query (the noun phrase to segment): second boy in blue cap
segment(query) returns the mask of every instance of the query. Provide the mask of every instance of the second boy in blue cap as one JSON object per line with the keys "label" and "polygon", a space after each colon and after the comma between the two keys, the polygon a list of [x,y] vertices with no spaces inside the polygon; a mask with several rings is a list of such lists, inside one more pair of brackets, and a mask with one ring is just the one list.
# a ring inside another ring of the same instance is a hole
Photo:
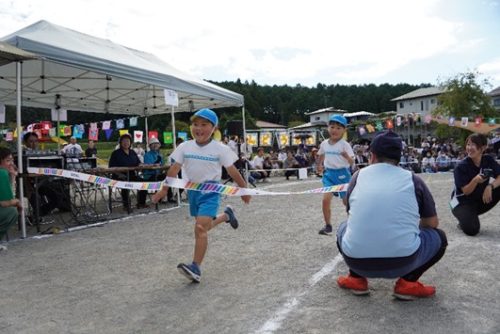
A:
{"label": "second boy in blue cap", "polygon": [[[317,168],[319,174],[323,174],[322,181],[324,187],[348,183],[351,178],[350,166],[354,163],[354,153],[349,143],[342,139],[346,130],[347,122],[345,117],[339,114],[330,116],[328,127],[330,138],[322,142],[318,151],[319,161]],[[331,223],[331,202],[333,197],[333,193],[325,193],[322,202],[322,208],[325,224],[324,228],[319,231],[319,234],[326,235],[332,235],[333,231]],[[338,194],[344,200],[346,192],[342,192]]]}
{"label": "second boy in blue cap", "polygon": [[[176,177],[183,168],[183,178],[189,181],[197,183],[220,183],[222,167],[225,167],[231,178],[241,187],[246,187],[246,182],[233,164],[238,158],[230,148],[211,138],[218,125],[218,117],[211,109],[202,109],[195,113],[191,119],[191,132],[194,138],[179,145],[170,156],[171,164],[166,177]],[[231,207],[227,206],[222,214],[217,215],[220,201],[220,194],[213,192],[204,192],[188,190],[188,197],[191,216],[195,217],[195,243],[193,260],[191,264],[182,263],[177,266],[179,272],[194,282],[199,282],[201,277],[200,267],[208,246],[208,231],[223,222],[229,223],[235,230],[238,226],[238,222]],[[153,196],[153,202],[156,203],[167,194],[168,186],[164,184],[162,190]],[[247,204],[250,200],[250,196],[242,196],[242,200]]]}

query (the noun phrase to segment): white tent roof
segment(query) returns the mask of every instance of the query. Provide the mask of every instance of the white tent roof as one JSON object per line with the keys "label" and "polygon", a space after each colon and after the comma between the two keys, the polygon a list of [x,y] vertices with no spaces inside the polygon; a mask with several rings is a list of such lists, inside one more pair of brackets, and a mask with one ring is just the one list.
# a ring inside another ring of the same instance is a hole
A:
{"label": "white tent roof", "polygon": [[36,58],[36,55],[14,47],[9,44],[0,41],[0,66],[10,63],[10,62],[27,60]]}
{"label": "white tent roof", "polygon": [[[204,107],[217,108],[243,105],[243,96],[202,80],[194,78],[175,69],[152,54],[128,48],[109,41],[91,36],[44,21],[40,21],[1,39],[14,46],[41,56],[41,60],[30,60],[23,64],[22,105],[27,106],[53,108],[56,102],[56,96],[60,96],[58,105],[64,109],[99,112],[142,115],[149,115],[171,111],[171,107],[165,105],[163,89],[175,90],[179,97],[179,106],[175,111],[193,111]],[[15,84],[15,64],[0,66],[0,102],[16,105]]]}

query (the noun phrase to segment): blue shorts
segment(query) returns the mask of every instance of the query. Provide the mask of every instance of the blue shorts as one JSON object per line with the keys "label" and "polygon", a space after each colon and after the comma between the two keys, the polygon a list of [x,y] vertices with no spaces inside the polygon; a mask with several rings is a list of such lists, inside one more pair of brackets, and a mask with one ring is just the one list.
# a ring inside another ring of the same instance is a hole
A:
{"label": "blue shorts", "polygon": [[216,218],[220,203],[220,194],[215,192],[206,192],[200,191],[188,190],[188,197],[190,208],[190,215],[194,217],[202,216],[206,216]]}
{"label": "blue shorts", "polygon": [[[443,242],[437,230],[432,228],[420,228],[420,246],[415,253],[407,257],[391,258],[373,258],[357,259],[348,257],[342,253],[344,260],[350,269],[362,276],[370,278],[394,278],[401,277],[411,272],[429,262],[441,249]],[[340,249],[342,244],[342,239],[346,231],[347,223],[343,221],[340,225],[337,231],[337,245]]]}
{"label": "blue shorts", "polygon": [[[328,187],[342,184],[349,183],[351,179],[351,174],[349,168],[332,169],[328,168],[324,170],[322,179],[323,187]],[[345,198],[347,194],[346,190],[342,192],[339,192],[340,198]]]}

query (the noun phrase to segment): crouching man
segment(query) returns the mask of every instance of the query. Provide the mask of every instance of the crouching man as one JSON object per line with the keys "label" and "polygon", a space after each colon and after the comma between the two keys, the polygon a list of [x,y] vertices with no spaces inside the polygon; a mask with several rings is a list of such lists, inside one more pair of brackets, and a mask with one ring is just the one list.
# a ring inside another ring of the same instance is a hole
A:
{"label": "crouching man", "polygon": [[399,299],[410,300],[417,298],[434,296],[436,287],[422,284],[419,280],[422,274],[441,259],[447,247],[447,239],[445,233],[437,228],[438,222],[434,200],[429,190],[423,181],[413,173],[398,166],[402,149],[402,139],[392,131],[386,131],[375,137],[370,147],[370,165],[354,174],[347,191],[347,210],[349,214],[348,220],[340,225],[337,232],[337,245],[349,269],[348,276],[340,276],[337,280],[338,285],[358,295],[369,294],[368,278],[398,278],[394,288],[394,296]]}

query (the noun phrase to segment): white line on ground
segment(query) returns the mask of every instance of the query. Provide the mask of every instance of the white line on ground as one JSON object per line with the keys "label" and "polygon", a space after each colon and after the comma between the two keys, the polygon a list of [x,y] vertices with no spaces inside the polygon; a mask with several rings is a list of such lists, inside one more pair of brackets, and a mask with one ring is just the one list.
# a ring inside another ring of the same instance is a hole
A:
{"label": "white line on ground", "polygon": [[254,334],[271,334],[280,328],[283,322],[287,317],[289,313],[293,311],[300,303],[300,299],[307,294],[308,291],[322,279],[333,271],[341,260],[342,258],[339,253],[332,261],[328,263],[319,271],[312,276],[309,280],[309,286],[303,291],[287,299],[283,306],[278,309],[273,316],[262,325]]}

